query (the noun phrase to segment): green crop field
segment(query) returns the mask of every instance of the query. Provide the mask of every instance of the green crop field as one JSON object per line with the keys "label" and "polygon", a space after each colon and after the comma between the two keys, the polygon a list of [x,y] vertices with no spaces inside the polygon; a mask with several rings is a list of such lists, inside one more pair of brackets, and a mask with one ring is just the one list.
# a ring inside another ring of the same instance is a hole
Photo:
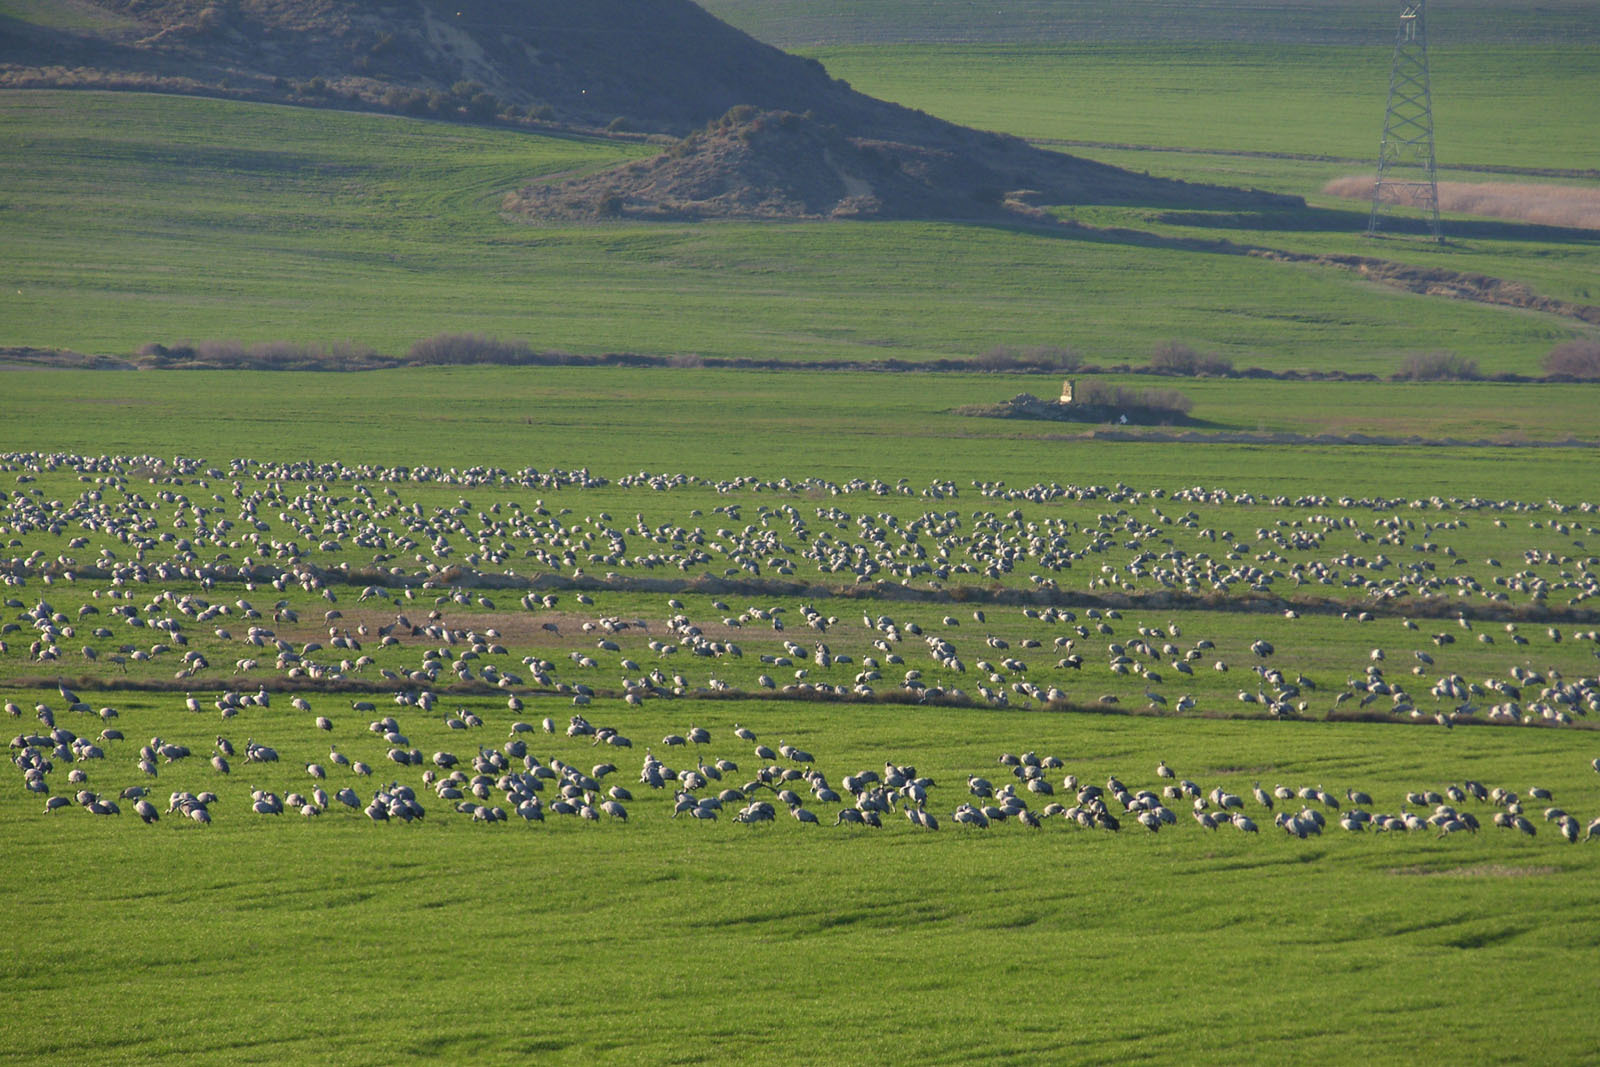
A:
{"label": "green crop field", "polygon": [[[790,1055],[1147,1061],[1178,1052],[1203,1062],[1238,1061],[1230,1036],[1246,1029],[1300,1055],[1582,1057],[1584,998],[1563,976],[1593,961],[1593,850],[1565,845],[1541,807],[1558,805],[1587,823],[1598,806],[1590,715],[1596,484],[1573,450],[1203,446],[1062,441],[926,406],[1031,380],[945,375],[929,397],[887,388],[912,375],[821,376],[845,387],[794,404],[815,373],[458,368],[352,375],[12,371],[5,446],[145,459],[6,457],[8,593],[0,688],[28,734],[37,704],[104,751],[48,774],[49,796],[149,789],[160,821],[43,810],[44,796],[13,783],[0,793],[10,900],[25,929],[67,918],[83,934],[42,968],[15,958],[11,985],[23,1018],[89,981],[121,992],[80,1008],[86,1029],[66,1035],[5,1025],[16,1054],[111,1061],[314,1059],[365,1064],[436,1055],[769,1062]],[[635,780],[645,749],[688,770],[731,759],[719,788],[740,789],[765,765],[734,727],[809,750],[831,787],[885,762],[918,767],[939,831],[893,816],[881,830],[831,826],[841,805],[800,791],[822,824],[738,825],[731,796],[716,821],[673,816],[674,799]],[[1258,834],[1195,825],[1188,796],[1168,801],[1177,822],[1153,835],[1125,812],[1115,834],[1046,815],[1037,831],[1011,820],[983,831],[954,822],[970,774],[1005,783],[1004,752],[1061,759],[1046,779],[1067,805],[1066,775],[1160,793],[1159,761],[1202,790],[1238,794]],[[504,751],[510,737],[547,767],[615,762],[628,819],[549,815],[489,825],[463,811],[434,754]],[[903,531],[928,513],[953,516],[951,564],[978,564],[1040,522],[1082,555],[1041,589],[1033,551],[1005,573],[908,577],[929,601],[896,593]],[[1381,424],[1383,404],[1454,410],[1477,433],[1491,428],[1503,393],[1582,413],[1556,386],[1251,383],[1260,397],[1322,387]],[[1534,837],[1489,825],[1497,805],[1455,803],[1484,825],[1479,834],[1338,829],[1357,789],[1378,815],[1431,812],[1420,796],[1471,780],[1525,794]],[[1456,1026],[1460,997],[1426,993],[1438,972],[1491,967],[1517,985]],[[1162,569],[1207,555],[1278,576],[1184,593]],[[1090,983],[1096,992],[1042,1016],[1028,998],[991,999],[993,982],[1015,972],[1037,987]],[[428,1024],[399,1032],[363,991],[374,969],[393,976]],[[1434,685],[1518,685],[1514,722],[1564,708],[1576,727],[1485,726],[1513,703],[1495,688],[1461,702]],[[390,782],[414,789],[426,816],[379,826],[359,809]],[[658,650],[676,615],[742,652],[706,658]],[[485,981],[530,990],[538,1011],[496,1011],[460,991]],[[386,715],[440,778],[435,790],[367,725]],[[1272,825],[1277,809],[1327,811],[1324,835],[1300,841]],[[587,463],[605,485],[519,484],[529,462],[546,472]],[[864,579],[819,568],[810,544],[884,563]],[[1268,811],[1249,794],[1255,784],[1326,791],[1342,808],[1295,798]],[[939,1024],[838,994],[867,972],[885,1003],[915,1003]],[[752,571],[734,542],[769,527],[787,547]],[[573,712],[632,739],[622,750],[563,734]],[[1086,500],[1015,497],[1034,478],[1096,488]],[[318,818],[251,811],[258,792],[324,809]],[[663,489],[620,483],[639,469],[710,476]],[[442,964],[469,946],[489,949],[494,978]],[[912,624],[953,644],[966,669],[938,665]],[[169,796],[209,792],[209,826],[194,825]],[[1512,1015],[1539,1023],[1537,1047],[1504,1039]],[[906,703],[905,670],[946,695]],[[1539,686],[1577,684],[1575,704],[1541,700]],[[599,974],[586,984],[551,979],[575,960]],[[1376,667],[1404,697],[1355,686]],[[694,725],[711,732],[700,747],[662,744]],[[1227,998],[1224,1013],[1194,1003],[1196,983]],[[1310,986],[1327,1000],[1314,1015],[1291,1011]],[[135,767],[145,740],[179,749]],[[208,761],[223,740],[235,750],[226,775]],[[277,763],[247,762],[250,742],[274,747]],[[231,414],[192,401],[228,389]],[[390,629],[399,615],[450,637]],[[1390,576],[1408,583],[1399,600],[1375,596]],[[58,621],[47,637],[32,609],[42,600]],[[215,706],[262,690],[272,703]],[[460,585],[479,569],[503,587]],[[59,681],[92,710],[69,711]],[[741,474],[800,483],[731,484]],[[1184,485],[1234,491],[1180,497]],[[416,469],[444,457],[459,471]]]}
{"label": "green crop field", "polygon": [[[1207,0],[1179,5],[1161,0],[1084,0],[1066,7],[1048,0],[1021,0],[1001,8],[981,7],[956,0],[893,0],[867,5],[848,0],[830,0],[798,7],[761,0],[709,0],[706,10],[760,38],[790,49],[814,45],[1160,41],[1165,43],[1354,44],[1383,46],[1392,43],[1399,8],[1367,0],[1280,0],[1276,3],[1243,5],[1226,0]],[[1428,18],[1434,40],[1506,46],[1590,42],[1599,33],[1586,0],[1560,0],[1538,4],[1461,0],[1431,8]]]}
{"label": "green crop field", "polygon": [[[819,58],[861,90],[1153,174],[1301,194],[1307,211],[1235,216],[1143,206],[1052,205],[1059,226],[945,222],[530,225],[500,216],[502,195],[533,178],[605,167],[654,147],[344,112],[126,93],[0,92],[0,346],[128,356],[150,341],[357,343],[394,355],[441,331],[524,339],[536,349],[678,357],[677,366],[410,367],[357,373],[55,370],[0,356],[0,686],[13,768],[0,779],[0,886],[11,922],[0,1062],[707,1063],[1591,1062],[1600,923],[1600,489],[1593,382],[1387,381],[1414,352],[1449,350],[1493,374],[1537,375],[1552,344],[1597,335],[1581,318],[1400,289],[1339,266],[1240,253],[1379,258],[1414,269],[1504,279],[1574,305],[1596,302],[1597,239],[1585,231],[1452,216],[1449,245],[1361,238],[1365,208],[1319,192],[1328,179],[1362,171],[1377,137],[1393,12],[1363,3],[1010,5],[1003,13],[927,0],[782,8],[760,0],[718,0],[713,13]],[[1592,183],[1592,5],[1465,2],[1436,11],[1436,103],[1447,178]],[[1071,348],[1104,386],[1182,392],[1190,426],[1098,425],[970,414],[1025,392],[1053,398],[1065,373],[825,370],[806,363],[972,361],[999,345]],[[1371,373],[1372,381],[1162,377],[1128,371],[1173,339],[1252,369]],[[0,0],[0,17],[78,25],[106,18],[99,8]],[[694,355],[794,365],[779,370],[698,366]]]}
{"label": "green crop field", "polygon": [[[1210,238],[1313,254],[1380,255],[1421,267],[1478,272],[1519,280],[1552,297],[1588,303],[1596,299],[1596,237],[1452,217],[1449,247],[1364,240],[1367,204],[1319,195],[1331,178],[1371,172],[1381,130],[1389,61],[1387,49],[1204,41],[1185,46],[1119,43],[844,45],[810,50],[834,73],[867,92],[963,122],[1048,142],[1097,160],[1164,176],[1259,187],[1306,197],[1319,212],[1296,221],[1192,218],[1175,227],[1158,212],[1075,209],[1070,216],[1098,225],[1123,225],[1172,237]],[[1593,95],[1579,89],[1595,74],[1590,47],[1435,47],[1430,60],[1441,180],[1542,180],[1593,187],[1597,180],[1582,132],[1600,121]]]}
{"label": "green crop field", "polygon": [[[1388,49],[1200,43],[1192,45],[860,46],[813,50],[830,71],[864,91],[968,124],[1035,138],[1126,145],[1332,157],[1359,170],[1372,168],[1382,127],[1390,59]],[[1592,47],[1436,48],[1429,54],[1440,167],[1489,165],[1517,169],[1588,169],[1594,164],[1581,131],[1600,118],[1600,105],[1574,89],[1594,74]]]}
{"label": "green crop field", "polygon": [[[144,343],[195,340],[355,342],[398,354],[419,338],[454,329],[524,338],[538,348],[794,360],[971,358],[997,344],[1066,344],[1103,363],[1135,361],[1171,337],[1221,351],[1241,365],[1385,372],[1411,350],[1448,348],[1487,371],[1535,372],[1551,344],[1587,329],[1573,320],[1399,292],[1336,268],[1284,264],[1236,254],[1238,247],[1166,246],[1162,227],[1114,213],[1109,228],[1032,231],[935,223],[635,225],[586,228],[517,226],[497,216],[498,197],[527,177],[613,161],[640,150],[389,118],[130,94],[19,92],[5,96],[7,261],[0,342],[128,355]],[[1395,254],[1452,270],[1492,270],[1514,278],[1525,261],[1554,296],[1573,295],[1594,257],[1593,242],[1537,243],[1524,227],[1502,226],[1444,254],[1405,248]],[[1341,252],[1356,241],[1341,233],[1326,241],[1209,227],[1206,238],[1246,236],[1297,250]]]}
{"label": "green crop field", "polygon": [[[221,775],[180,764],[164,771],[159,790],[225,791],[210,827],[136,824],[4,801],[9,911],[20,929],[73,931],[8,957],[7,1052],[78,1062],[402,1062],[446,1055],[482,1063],[537,1059],[768,1063],[794,1057],[1013,1062],[1259,1061],[1285,1054],[1398,1062],[1483,1054],[1509,1062],[1581,1061],[1590,1050],[1585,972],[1594,961],[1593,851],[1502,837],[1341,835],[1308,841],[1185,826],[1143,837],[1062,828],[917,831],[900,819],[881,830],[673,821],[662,799],[636,806],[628,823],[477,826],[434,805],[421,824],[374,825],[356,814],[254,816],[243,789],[308,789],[298,768]],[[1355,785],[1394,805],[1403,793],[1451,774],[1548,785],[1557,797],[1593,798],[1585,735],[1474,730],[1450,735],[1356,724],[1275,728],[1022,713],[992,719],[976,737],[971,716],[941,711],[780,711],[735,705],[630,715],[641,736],[707,726],[713,753],[745,758],[731,723],[813,748],[830,776],[912,760],[951,794],[1008,750],[1057,755],[1085,780],[1153,783],[1158,759],[1203,782]],[[202,741],[187,714],[130,700],[126,717],[147,729]],[[595,762],[589,741],[537,736],[542,758]],[[417,745],[475,744],[401,711]],[[336,712],[335,742],[360,756],[365,727]],[[1493,972],[1503,988],[1492,993],[1456,989],[1460,972]],[[284,763],[322,756],[326,739],[282,743]],[[53,1029],[24,1022],[67,1002],[78,1025]],[[510,716],[485,710],[484,743],[499,744]],[[237,725],[263,735],[265,712]]]}
{"label": "green crop field", "polygon": [[[597,483],[580,488],[548,466],[560,430],[470,414],[475,409],[577,411],[580,379],[621,373],[405,371],[337,379],[347,419],[304,402],[326,375],[13,373],[37,407],[7,428],[7,446],[64,444],[120,381],[122,440],[99,458],[8,454],[6,621],[0,685],[23,735],[0,805],[8,899],[21,930],[68,923],[75,935],[7,958],[15,1011],[2,1026],[11,1055],[97,1062],[318,1060],[368,1064],[433,1056],[766,1062],[789,1057],[1238,1062],[1241,1031],[1296,1055],[1582,1059],[1587,1000],[1569,978],[1594,962],[1593,848],[1565,844],[1548,806],[1587,822],[1600,805],[1594,759],[1594,480],[1534,486],[1501,503],[1425,499],[1426,474],[1395,465],[1383,481],[1416,501],[1184,495],[1141,445],[1117,450],[1134,486],[1039,502],[998,486],[931,482],[990,470],[1027,477],[1000,439],[948,466],[904,441],[854,468],[838,452],[795,456],[792,442],[868,430],[870,415],[841,404],[826,428],[764,434],[745,416],[698,436],[734,453],[706,466],[726,481],[623,485],[629,454],[591,429]],[[1112,801],[1118,831],[1078,825],[1072,790],[1117,778],[1153,797],[1192,781],[1209,813],[1242,807],[1240,825],[1196,826],[1187,793],[1166,796],[1173,823],[1153,834]],[[846,778],[888,764],[915,774],[936,832],[892,811],[881,829],[835,825]],[[719,819],[693,818],[635,770],[653,752],[669,767],[718,774]],[[628,814],[560,815],[556,790],[506,778],[524,768],[598,777]],[[960,825],[970,775],[1014,785],[1041,824]],[[1002,543],[1024,549],[1014,571],[907,576],[908,601],[891,570],[918,544],[979,565]],[[1228,450],[1239,488],[1286,486],[1315,451]],[[243,419],[207,421],[160,409],[163,380],[232,390]],[[1424,818],[1441,802],[1477,818],[1481,831],[1341,829],[1349,810]],[[1483,451],[1428,459],[1455,494],[1495,487],[1505,455]],[[1464,1026],[1459,993],[1432,993],[1438,974],[1492,968],[1516,993],[1479,999]],[[1224,555],[1245,584],[1177,593],[1162,568]],[[1527,833],[1491,825],[1508,805],[1442,796],[1473,781],[1526,798]],[[1080,557],[1041,588],[1027,533],[1040,523]],[[659,459],[694,443],[666,417],[618,416]],[[822,773],[793,783],[818,826],[789,818],[766,766]],[[1049,760],[1048,793],[1023,789],[999,760],[1007,753]],[[22,1025],[90,984],[70,1032]],[[362,807],[405,788],[426,814],[378,823]],[[1009,978],[1030,989],[1092,989],[1042,1014],[1033,997],[993,995]],[[1321,835],[1286,836],[1274,815],[1326,811]],[[630,739],[622,749],[564,729],[571,714]],[[878,568],[860,577],[821,568],[811,546]],[[424,427],[380,397],[434,396]],[[766,796],[778,821],[740,826],[735,811]],[[476,754],[504,753],[503,770],[448,775]],[[850,480],[728,483],[737,471]],[[938,664],[924,635],[946,640],[969,665]],[[1033,441],[1034,458],[1074,459],[1073,447]],[[760,567],[738,543],[771,530]],[[1332,467],[1317,478],[1333,494],[1355,487]],[[1327,795],[1253,798],[1253,785]],[[395,1027],[393,996],[425,1022]],[[538,456],[545,481],[505,465]],[[755,744],[807,750],[774,763]],[[141,787],[157,821],[135,821]],[[1481,695],[1438,695],[1453,678]],[[79,811],[111,798],[122,815]],[[909,533],[929,513],[945,528]],[[451,456],[456,470],[412,467]]]}
{"label": "green crop field", "polygon": [[[113,454],[134,442],[153,455],[257,455],[323,461],[362,459],[426,465],[447,454],[468,465],[581,467],[605,461],[611,475],[668,468],[710,477],[874,477],[895,471],[924,485],[933,478],[1093,484],[1217,485],[1264,494],[1336,493],[1414,497],[1447,494],[1584,498],[1597,482],[1585,466],[1590,449],[1447,447],[1442,441],[1508,444],[1591,440],[1596,385],[1255,382],[1122,378],[1130,386],[1173,385],[1192,397],[1202,431],[1421,437],[1433,446],[1409,448],[1311,442],[1281,450],[1247,442],[1193,446],[1161,439],[1166,430],[1137,445],[1085,436],[1105,428],[1067,423],[965,417],[952,412],[965,403],[997,401],[1023,391],[1053,396],[1060,380],[1053,376],[789,372],[681,368],[416,368],[343,376],[234,372],[89,373],[27,370],[5,371],[9,396],[6,447]],[[240,410],[197,407],[192,398],[226,391],[245,399]],[[739,412],[737,431],[705,436],[733,407]],[[411,398],[426,398],[426,411],[413,410]]]}

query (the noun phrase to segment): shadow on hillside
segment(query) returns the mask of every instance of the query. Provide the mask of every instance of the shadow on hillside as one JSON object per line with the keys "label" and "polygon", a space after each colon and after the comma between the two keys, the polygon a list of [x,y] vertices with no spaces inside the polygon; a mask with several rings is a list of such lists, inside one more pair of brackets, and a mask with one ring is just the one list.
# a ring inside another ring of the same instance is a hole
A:
{"label": "shadow on hillside", "polygon": [[[1452,267],[1471,267],[1469,259],[1449,266],[1422,266],[1387,257],[1401,255],[1427,237],[1406,235],[1372,240],[1358,253],[1316,253],[1275,248],[1266,242],[1272,233],[1362,233],[1368,216],[1352,210],[1307,208],[1301,209],[1269,209],[1258,211],[1167,211],[1155,217],[1164,223],[1227,231],[1215,237],[1169,235],[1131,227],[1098,227],[1071,220],[1059,220],[1040,210],[1010,222],[972,221],[986,225],[1061,239],[1202,254],[1257,257],[1265,261],[1312,264],[1359,273],[1364,278],[1413,293],[1537,311],[1600,326],[1600,307],[1545,296],[1518,282]],[[1457,240],[1487,239],[1587,246],[1600,240],[1600,235],[1588,231],[1477,219],[1445,234]]]}
{"label": "shadow on hillside", "polygon": [[[1247,212],[1212,212],[1180,210],[1161,213],[1157,218],[1162,224],[1234,231],[1364,234],[1370,214],[1366,209],[1307,208],[1298,210]],[[1537,242],[1555,244],[1600,244],[1600,231],[1515,221],[1479,218],[1466,220],[1446,219],[1442,226],[1445,239]],[[1426,229],[1420,219],[1399,218],[1385,221],[1385,236],[1403,239],[1426,238]]]}

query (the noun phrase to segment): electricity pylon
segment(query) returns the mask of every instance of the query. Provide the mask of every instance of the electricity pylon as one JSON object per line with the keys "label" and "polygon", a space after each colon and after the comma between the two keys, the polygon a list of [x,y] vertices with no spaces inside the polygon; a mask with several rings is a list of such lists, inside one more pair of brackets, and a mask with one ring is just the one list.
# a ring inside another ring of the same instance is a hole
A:
{"label": "electricity pylon", "polygon": [[1390,206],[1397,205],[1420,208],[1425,214],[1433,240],[1443,242],[1440,226],[1424,0],[1416,0],[1402,9],[1395,45],[1387,107],[1367,235],[1377,235]]}

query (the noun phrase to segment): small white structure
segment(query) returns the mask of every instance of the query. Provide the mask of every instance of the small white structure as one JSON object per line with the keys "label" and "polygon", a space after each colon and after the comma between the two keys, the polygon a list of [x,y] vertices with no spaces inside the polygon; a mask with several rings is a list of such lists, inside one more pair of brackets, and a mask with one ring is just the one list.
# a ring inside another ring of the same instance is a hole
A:
{"label": "small white structure", "polygon": [[1058,402],[1063,405],[1071,405],[1074,401],[1075,384],[1072,379],[1068,379],[1063,382],[1061,394]]}

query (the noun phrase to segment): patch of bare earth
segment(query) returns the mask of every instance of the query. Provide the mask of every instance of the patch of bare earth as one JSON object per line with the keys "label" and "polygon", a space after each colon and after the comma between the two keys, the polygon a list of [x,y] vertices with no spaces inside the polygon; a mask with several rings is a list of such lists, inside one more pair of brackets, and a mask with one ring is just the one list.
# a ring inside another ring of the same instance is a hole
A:
{"label": "patch of bare earth", "polygon": [[[331,632],[356,636],[364,645],[379,641],[385,628],[404,645],[437,644],[437,639],[395,623],[399,615],[419,629],[435,624],[453,632],[485,635],[493,629],[500,644],[525,644],[590,646],[601,637],[610,636],[599,624],[601,616],[561,611],[515,611],[472,609],[442,610],[438,619],[429,619],[430,608],[409,604],[402,608],[376,609],[360,608],[340,609],[340,616],[330,620],[302,616],[297,623],[267,620],[262,623],[282,640],[300,644],[310,640],[326,641]],[[630,617],[618,625],[618,635],[645,635],[664,630],[664,624]],[[704,632],[726,629],[701,625]]]}
{"label": "patch of bare earth", "polygon": [[1561,872],[1561,868],[1545,865],[1518,867],[1499,864],[1484,864],[1480,865],[1440,869],[1417,865],[1387,869],[1386,874],[1408,876],[1471,878],[1514,878],[1553,875]]}

